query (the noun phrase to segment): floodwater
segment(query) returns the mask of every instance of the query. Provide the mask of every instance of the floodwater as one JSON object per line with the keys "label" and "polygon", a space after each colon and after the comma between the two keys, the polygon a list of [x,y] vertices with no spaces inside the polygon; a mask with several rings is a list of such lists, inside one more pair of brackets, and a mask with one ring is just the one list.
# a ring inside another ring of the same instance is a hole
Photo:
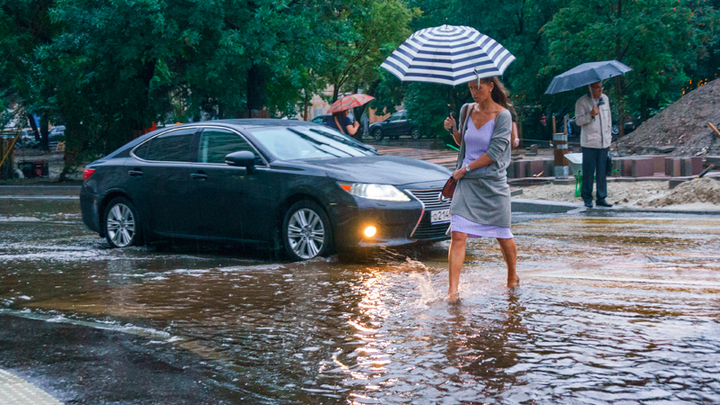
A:
{"label": "floodwater", "polygon": [[504,265],[494,240],[471,241],[461,279],[461,304],[452,306],[443,302],[447,279],[447,241],[423,250],[382,250],[363,263],[342,263],[336,257],[292,264],[257,258],[262,252],[240,252],[190,244],[178,247],[114,250],[82,226],[77,200],[0,199],[0,309],[6,314],[102,327],[147,336],[163,346],[172,345],[196,354],[211,367],[206,379],[238,388],[237,403],[421,403],[604,403],[621,404],[720,403],[720,218],[712,216],[640,215],[593,217],[583,214],[516,218],[513,227],[518,246],[521,287],[509,292],[504,287]]}

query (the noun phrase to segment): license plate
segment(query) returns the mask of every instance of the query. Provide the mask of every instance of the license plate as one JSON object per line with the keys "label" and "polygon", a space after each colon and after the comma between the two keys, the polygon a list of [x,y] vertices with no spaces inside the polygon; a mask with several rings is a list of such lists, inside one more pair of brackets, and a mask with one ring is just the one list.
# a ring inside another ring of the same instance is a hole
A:
{"label": "license plate", "polygon": [[444,210],[439,210],[431,211],[431,215],[430,219],[432,224],[447,222],[450,222],[451,218],[450,212],[449,208]]}

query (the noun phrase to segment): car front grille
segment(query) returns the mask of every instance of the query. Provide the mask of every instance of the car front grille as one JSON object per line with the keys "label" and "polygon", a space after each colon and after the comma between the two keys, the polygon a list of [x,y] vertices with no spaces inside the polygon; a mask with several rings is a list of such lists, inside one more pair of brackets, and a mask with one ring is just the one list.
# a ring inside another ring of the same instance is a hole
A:
{"label": "car front grille", "polygon": [[438,210],[445,210],[450,208],[450,201],[445,199],[441,200],[439,198],[442,189],[434,189],[430,190],[406,190],[423,204],[425,211],[416,228],[410,238],[421,240],[426,239],[434,239],[446,237],[446,233],[450,223],[448,222],[436,224],[431,224],[431,212]]}

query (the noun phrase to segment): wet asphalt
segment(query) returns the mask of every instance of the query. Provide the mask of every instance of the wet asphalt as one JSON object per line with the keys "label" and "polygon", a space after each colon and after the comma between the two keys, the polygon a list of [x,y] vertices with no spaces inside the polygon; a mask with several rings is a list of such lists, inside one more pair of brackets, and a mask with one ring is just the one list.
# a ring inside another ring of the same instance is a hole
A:
{"label": "wet asphalt", "polygon": [[[222,385],[222,381],[207,378],[213,374],[213,368],[202,358],[177,347],[130,334],[76,325],[30,319],[0,314],[0,368],[9,370],[66,404],[222,404],[253,403],[256,399],[252,393],[244,392],[235,381],[232,387]],[[209,385],[207,381],[214,381],[216,385]]]}
{"label": "wet asphalt", "polygon": [[690,215],[599,212],[547,213],[513,213],[513,229],[518,239],[522,289],[509,295],[502,286],[504,271],[493,240],[470,243],[462,281],[462,306],[449,307],[441,301],[446,282],[446,241],[420,250],[379,250],[348,263],[335,258],[299,263],[280,262],[261,251],[188,243],[110,250],[105,241],[83,227],[76,199],[0,199],[0,368],[25,379],[66,404],[130,404],[451,403],[713,403],[720,400],[720,332],[717,305],[720,236],[717,219]]}

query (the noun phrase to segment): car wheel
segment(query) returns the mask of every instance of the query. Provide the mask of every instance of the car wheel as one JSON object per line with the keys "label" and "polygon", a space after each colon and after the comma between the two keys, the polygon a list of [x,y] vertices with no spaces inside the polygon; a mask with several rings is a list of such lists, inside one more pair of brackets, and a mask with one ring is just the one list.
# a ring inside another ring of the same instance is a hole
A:
{"label": "car wheel", "polygon": [[411,137],[413,140],[417,140],[421,138],[421,136],[419,128],[413,128],[411,131]]}
{"label": "car wheel", "polygon": [[122,248],[134,245],[139,245],[142,243],[139,219],[137,211],[132,203],[126,197],[115,197],[108,205],[105,211],[104,220],[104,229],[106,238],[111,247],[116,248]]}
{"label": "car wheel", "polygon": [[383,138],[382,130],[379,128],[377,128],[372,131],[372,137],[377,141],[381,141]]}
{"label": "car wheel", "polygon": [[317,204],[311,201],[299,201],[291,206],[285,216],[283,223],[283,241],[286,253],[291,259],[296,261],[311,259],[320,255],[325,256],[331,252],[332,238],[332,230],[329,219],[322,208]]}

